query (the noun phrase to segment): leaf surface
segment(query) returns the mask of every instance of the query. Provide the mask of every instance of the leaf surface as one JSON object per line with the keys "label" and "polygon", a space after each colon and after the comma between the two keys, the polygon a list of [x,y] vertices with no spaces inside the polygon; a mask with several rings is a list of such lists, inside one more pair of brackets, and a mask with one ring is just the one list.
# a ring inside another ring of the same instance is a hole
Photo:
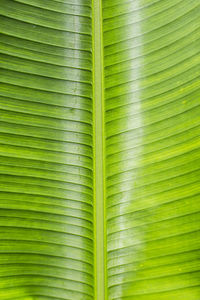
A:
{"label": "leaf surface", "polygon": [[92,0],[0,0],[0,55],[1,71],[0,96],[0,300],[162,300],[200,300],[199,280],[199,248],[200,138],[200,0]]}

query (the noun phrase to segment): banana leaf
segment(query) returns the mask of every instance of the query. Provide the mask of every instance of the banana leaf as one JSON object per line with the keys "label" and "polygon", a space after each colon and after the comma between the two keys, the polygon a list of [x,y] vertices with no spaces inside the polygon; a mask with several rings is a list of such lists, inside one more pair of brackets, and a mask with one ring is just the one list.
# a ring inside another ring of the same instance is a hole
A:
{"label": "banana leaf", "polygon": [[200,234],[200,146],[200,0],[4,0],[0,0],[0,213],[0,299],[7,300],[200,300]]}

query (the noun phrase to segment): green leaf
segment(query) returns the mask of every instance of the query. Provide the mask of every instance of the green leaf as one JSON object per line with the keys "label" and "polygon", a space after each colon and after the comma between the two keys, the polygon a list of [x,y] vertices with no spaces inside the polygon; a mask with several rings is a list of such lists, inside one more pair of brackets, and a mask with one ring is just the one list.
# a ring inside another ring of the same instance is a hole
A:
{"label": "green leaf", "polygon": [[93,167],[92,110],[92,38],[91,5],[90,1],[78,1],[68,4],[63,2],[49,1],[40,5],[39,1],[1,1],[1,92],[0,104],[1,112],[1,145],[0,149],[1,157],[0,173],[1,181],[1,209],[0,230],[1,242],[0,251],[1,299],[92,299],[94,294],[93,285],[93,180],[92,171]]}
{"label": "green leaf", "polygon": [[199,277],[199,247],[200,141],[200,0],[43,0],[0,0],[0,53],[1,71],[0,96],[0,299],[5,300],[200,300]]}
{"label": "green leaf", "polygon": [[200,51],[200,16],[200,1],[125,1],[113,0],[104,2],[104,51],[105,73],[106,156],[107,250],[108,290],[108,299],[153,300],[196,300],[200,298],[199,279],[199,199],[200,153],[199,149],[200,121],[199,107],[200,101],[199,77]]}

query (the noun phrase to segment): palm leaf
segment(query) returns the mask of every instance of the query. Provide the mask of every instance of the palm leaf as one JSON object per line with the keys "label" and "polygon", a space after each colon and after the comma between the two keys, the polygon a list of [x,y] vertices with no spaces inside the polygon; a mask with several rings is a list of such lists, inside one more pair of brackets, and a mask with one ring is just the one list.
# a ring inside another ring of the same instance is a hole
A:
{"label": "palm leaf", "polygon": [[0,300],[77,300],[81,299],[112,300],[199,300],[200,295],[199,280],[199,198],[200,152],[199,148],[200,122],[199,100],[200,96],[199,82],[200,68],[200,0],[168,0],[164,1],[152,0],[52,0],[48,1],[30,0],[1,0],[0,13],[1,22],[0,45],[1,74],[0,93],[0,157],[0,277]]}

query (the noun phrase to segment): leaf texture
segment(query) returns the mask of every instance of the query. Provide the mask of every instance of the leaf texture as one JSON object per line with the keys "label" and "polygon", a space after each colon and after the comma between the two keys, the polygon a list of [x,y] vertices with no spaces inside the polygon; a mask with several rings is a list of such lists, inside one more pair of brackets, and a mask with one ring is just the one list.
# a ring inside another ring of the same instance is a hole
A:
{"label": "leaf texture", "polygon": [[[5,300],[200,300],[199,275],[199,237],[200,217],[199,212],[200,170],[200,0],[32,0],[0,0],[0,62],[1,66],[0,95],[0,299]],[[95,5],[102,5],[102,15],[98,17],[98,28],[94,31]],[[95,211],[104,204],[96,204],[105,194],[105,204],[104,215]],[[98,291],[97,278],[104,281],[105,291]],[[93,36],[102,30],[102,45]],[[104,263],[100,252],[105,247],[104,266],[97,267],[97,262]],[[94,182],[97,175],[101,185],[95,186]],[[99,164],[100,175],[95,173],[97,169],[94,163]],[[105,274],[97,276],[98,270],[104,270]],[[97,135],[103,133],[103,140]],[[96,65],[95,58],[101,59]],[[101,106],[96,104],[102,99]]]}
{"label": "leaf texture", "polygon": [[0,166],[0,215],[0,274],[1,278],[0,291],[0,300],[13,299],[93,299],[93,221],[92,132],[92,38],[91,1],[10,1],[1,0],[1,35],[0,39],[1,63],[0,107],[1,111],[0,148],[1,161]]}
{"label": "leaf texture", "polygon": [[199,87],[200,63],[200,1],[147,1],[103,0],[103,16],[105,79],[105,115],[106,163],[107,243],[108,299],[153,300],[196,300],[200,298],[199,279],[199,197],[200,153],[199,149],[200,121],[200,91]]}

